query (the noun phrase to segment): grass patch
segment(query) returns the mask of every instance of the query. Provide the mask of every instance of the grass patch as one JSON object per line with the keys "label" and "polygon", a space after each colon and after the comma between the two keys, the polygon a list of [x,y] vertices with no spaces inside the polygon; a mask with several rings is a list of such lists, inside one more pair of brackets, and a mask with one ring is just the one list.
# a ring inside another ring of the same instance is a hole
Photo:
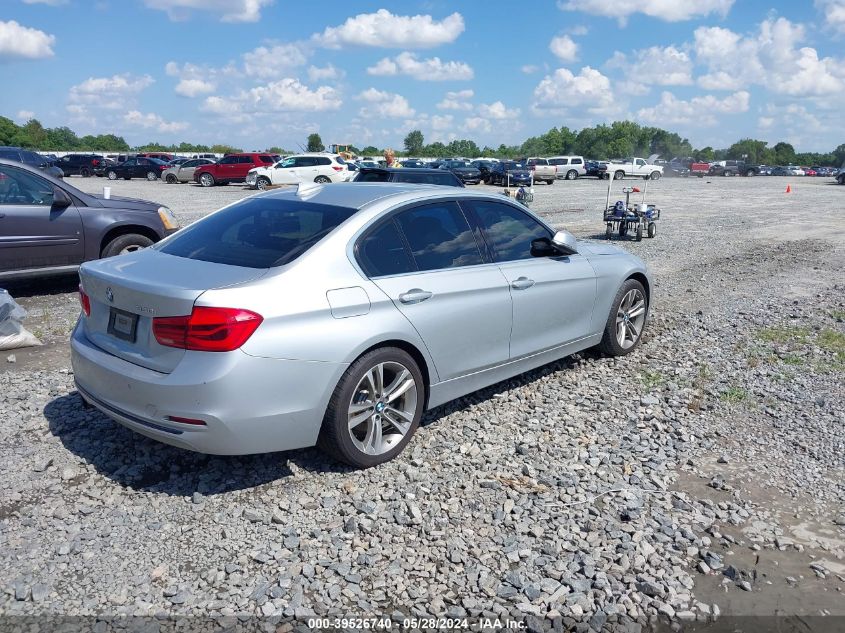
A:
{"label": "grass patch", "polygon": [[743,388],[732,386],[722,392],[721,397],[722,400],[730,404],[738,404],[746,401],[749,397],[748,392]]}
{"label": "grass patch", "polygon": [[837,309],[832,309],[828,314],[832,319],[839,321],[845,321],[845,310]]}
{"label": "grass patch", "polygon": [[640,375],[640,379],[647,391],[661,386],[666,382],[665,378],[661,372],[657,371],[645,370]]}
{"label": "grass patch", "polygon": [[819,334],[817,340],[818,346],[827,351],[838,353],[845,353],[845,333],[830,329],[823,329]]}
{"label": "grass patch", "polygon": [[760,330],[757,335],[757,338],[762,341],[782,344],[793,343],[801,344],[806,343],[810,335],[809,329],[801,327],[771,327]]}

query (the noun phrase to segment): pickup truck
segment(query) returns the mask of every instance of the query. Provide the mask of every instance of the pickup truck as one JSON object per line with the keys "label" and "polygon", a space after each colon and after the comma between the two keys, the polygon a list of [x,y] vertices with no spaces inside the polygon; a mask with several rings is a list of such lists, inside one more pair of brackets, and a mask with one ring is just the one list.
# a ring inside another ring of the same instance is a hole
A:
{"label": "pickup truck", "polygon": [[548,159],[536,157],[529,157],[518,161],[530,169],[533,173],[533,178],[534,182],[543,181],[548,185],[553,185],[557,177],[557,169],[555,165],[550,165]]}
{"label": "pickup truck", "polygon": [[747,164],[743,161],[727,160],[723,164],[716,164],[711,167],[709,171],[709,175],[714,176],[737,176],[737,175],[749,177],[755,176],[759,174],[759,168],[757,165]]}
{"label": "pickup truck", "polygon": [[654,180],[658,180],[663,174],[664,167],[650,163],[647,159],[632,157],[619,161],[610,161],[607,165],[607,174],[606,178],[612,178],[616,180],[628,177],[635,177]]}
{"label": "pickup truck", "polygon": [[701,178],[709,174],[711,166],[709,162],[694,162],[690,164],[690,174]]}

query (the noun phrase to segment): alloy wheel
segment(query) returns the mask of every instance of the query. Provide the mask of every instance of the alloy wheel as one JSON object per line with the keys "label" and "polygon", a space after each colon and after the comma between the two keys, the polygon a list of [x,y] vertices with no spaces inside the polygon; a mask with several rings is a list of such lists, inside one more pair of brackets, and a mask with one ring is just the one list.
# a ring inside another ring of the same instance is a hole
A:
{"label": "alloy wheel", "polygon": [[418,389],[414,378],[410,370],[400,363],[393,361],[376,364],[364,374],[355,389],[348,410],[348,431],[354,445],[363,453],[370,455],[378,455],[388,452],[400,442],[408,433],[413,423],[417,407]]}
{"label": "alloy wheel", "polygon": [[624,349],[628,349],[637,343],[642,332],[646,314],[646,301],[642,292],[636,288],[628,291],[624,296],[617,309],[616,324],[616,338],[619,345]]}

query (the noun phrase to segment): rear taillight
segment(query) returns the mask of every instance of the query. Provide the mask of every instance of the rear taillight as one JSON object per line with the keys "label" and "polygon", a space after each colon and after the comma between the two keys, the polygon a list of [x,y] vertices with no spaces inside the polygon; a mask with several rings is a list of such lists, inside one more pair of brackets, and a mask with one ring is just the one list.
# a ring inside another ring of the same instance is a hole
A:
{"label": "rear taillight", "polygon": [[97,159],[93,159],[92,162],[92,166],[98,166],[100,163],[101,162]]}
{"label": "rear taillight", "polygon": [[343,166],[335,165],[333,165],[332,168],[336,171],[341,171],[345,168]]}
{"label": "rear taillight", "polygon": [[177,416],[170,416],[166,416],[169,421],[183,424],[187,424],[197,426],[207,426],[207,423],[204,421],[199,419],[189,418]]}
{"label": "rear taillight", "polygon": [[153,334],[160,345],[189,350],[223,352],[232,351],[242,346],[262,323],[263,317],[251,311],[231,308],[194,307],[191,315],[171,317],[154,317],[153,322]]}
{"label": "rear taillight", "polygon": [[79,284],[78,288],[79,294],[79,299],[81,307],[86,317],[90,316],[91,310],[90,298],[83,289],[82,284]]}

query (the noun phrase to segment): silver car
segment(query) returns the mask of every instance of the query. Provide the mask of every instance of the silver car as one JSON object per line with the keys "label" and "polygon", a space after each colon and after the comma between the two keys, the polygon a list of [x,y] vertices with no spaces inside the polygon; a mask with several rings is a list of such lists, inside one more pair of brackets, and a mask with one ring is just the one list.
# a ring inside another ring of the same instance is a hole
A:
{"label": "silver car", "polygon": [[643,261],[610,245],[579,242],[567,232],[556,232],[523,207],[500,196],[461,189],[406,184],[346,183],[324,186],[309,183],[294,189],[261,193],[229,205],[144,251],[81,265],[80,299],[84,309],[72,335],[72,359],[77,389],[87,402],[130,429],[175,446],[212,454],[251,454],[319,445],[341,460],[358,467],[370,467],[395,457],[409,442],[425,410],[578,351],[598,345],[607,355],[626,355],[639,345],[647,317],[652,284]]}
{"label": "silver car", "polygon": [[197,158],[184,161],[180,164],[174,165],[164,170],[161,175],[162,180],[169,184],[175,184],[179,183],[192,182],[194,173],[197,167],[203,165],[212,164],[216,161],[202,158]]}

